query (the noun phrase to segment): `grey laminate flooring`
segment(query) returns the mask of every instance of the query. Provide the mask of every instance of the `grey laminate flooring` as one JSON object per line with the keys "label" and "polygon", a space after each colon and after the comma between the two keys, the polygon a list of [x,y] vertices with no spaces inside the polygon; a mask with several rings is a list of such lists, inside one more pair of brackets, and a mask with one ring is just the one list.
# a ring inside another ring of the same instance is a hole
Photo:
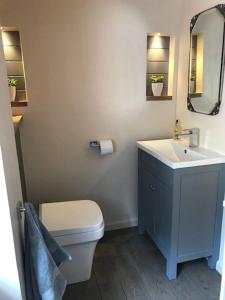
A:
{"label": "grey laminate flooring", "polygon": [[184,300],[218,300],[220,288],[220,277],[217,272],[208,268],[207,263],[205,259],[180,264],[178,270],[178,276],[176,280],[170,281],[165,277],[165,267],[166,261],[154,244],[147,236],[139,236],[135,227],[130,229],[126,229],[107,232],[104,237],[97,245],[94,261],[91,280],[85,282],[71,285],[68,286],[63,300],[128,300],[171,300],[175,299]]}

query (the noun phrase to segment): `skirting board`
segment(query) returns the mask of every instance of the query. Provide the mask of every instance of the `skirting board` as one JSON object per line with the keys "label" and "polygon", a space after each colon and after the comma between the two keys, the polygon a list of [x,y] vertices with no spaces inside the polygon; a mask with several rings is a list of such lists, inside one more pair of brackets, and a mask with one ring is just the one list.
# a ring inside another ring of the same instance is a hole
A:
{"label": "skirting board", "polygon": [[114,223],[109,223],[105,225],[105,231],[109,231],[119,229],[125,228],[134,227],[138,225],[138,219],[136,218],[132,219],[124,220],[113,222]]}

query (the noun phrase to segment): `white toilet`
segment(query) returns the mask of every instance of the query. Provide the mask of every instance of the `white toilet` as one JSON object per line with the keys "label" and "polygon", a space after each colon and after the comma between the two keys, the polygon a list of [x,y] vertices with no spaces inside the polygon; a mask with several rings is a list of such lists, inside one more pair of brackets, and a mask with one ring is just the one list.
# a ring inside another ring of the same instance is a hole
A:
{"label": "white toilet", "polygon": [[98,205],[94,201],[88,200],[78,200],[74,201],[49,203],[44,203],[40,205],[40,218],[46,227],[54,237],[68,252],[72,257],[72,261],[65,262],[60,268],[66,279],[68,284],[84,281],[90,279],[94,253],[98,240],[102,238],[104,234],[104,223],[102,213]]}

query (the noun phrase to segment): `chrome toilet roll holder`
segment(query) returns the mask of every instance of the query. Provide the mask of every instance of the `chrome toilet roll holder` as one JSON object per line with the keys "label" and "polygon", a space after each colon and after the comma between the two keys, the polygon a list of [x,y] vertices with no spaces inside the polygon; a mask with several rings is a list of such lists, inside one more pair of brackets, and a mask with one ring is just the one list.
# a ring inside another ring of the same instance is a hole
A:
{"label": "chrome toilet roll holder", "polygon": [[101,153],[99,154],[103,156],[105,155],[112,154],[113,152],[113,145],[112,140],[91,140],[89,143],[89,147],[93,149],[97,149],[96,150]]}
{"label": "chrome toilet roll holder", "polygon": [[89,146],[92,148],[100,148],[100,142],[96,140],[93,140],[89,142]]}

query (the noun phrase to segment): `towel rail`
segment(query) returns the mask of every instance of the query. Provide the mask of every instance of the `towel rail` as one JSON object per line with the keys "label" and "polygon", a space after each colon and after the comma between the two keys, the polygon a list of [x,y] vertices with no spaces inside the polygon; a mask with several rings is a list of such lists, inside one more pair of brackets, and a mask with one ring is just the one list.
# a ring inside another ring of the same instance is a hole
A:
{"label": "towel rail", "polygon": [[21,206],[20,208],[19,206],[19,210],[21,213],[26,211],[25,207]]}
{"label": "towel rail", "polygon": [[22,214],[26,212],[26,211],[25,207],[24,207],[22,202],[18,202],[17,207],[17,211],[19,219],[22,219]]}

